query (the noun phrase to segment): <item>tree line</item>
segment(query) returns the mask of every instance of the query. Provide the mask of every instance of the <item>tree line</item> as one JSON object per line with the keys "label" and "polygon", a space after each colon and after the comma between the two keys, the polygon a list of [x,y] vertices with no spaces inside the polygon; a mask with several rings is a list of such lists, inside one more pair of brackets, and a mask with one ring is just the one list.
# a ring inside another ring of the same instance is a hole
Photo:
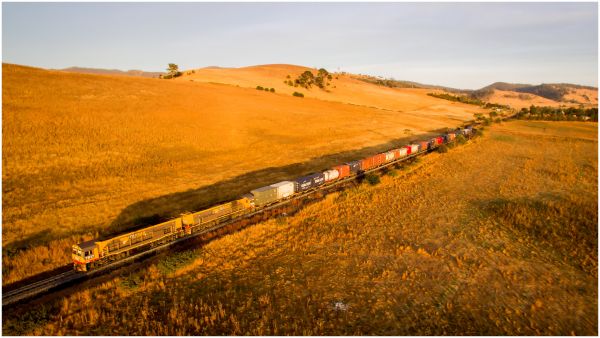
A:
{"label": "tree line", "polygon": [[480,106],[484,108],[496,108],[509,110],[510,106],[480,101],[480,99],[469,97],[470,96],[453,95],[445,93],[428,93],[427,95],[434,97],[456,102],[460,102],[462,103],[476,105]]}

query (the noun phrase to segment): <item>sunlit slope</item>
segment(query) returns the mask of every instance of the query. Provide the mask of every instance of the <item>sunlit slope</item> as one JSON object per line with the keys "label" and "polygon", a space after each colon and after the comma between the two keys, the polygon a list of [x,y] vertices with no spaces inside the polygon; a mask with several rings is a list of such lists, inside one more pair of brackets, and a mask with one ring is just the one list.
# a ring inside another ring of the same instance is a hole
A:
{"label": "sunlit slope", "polygon": [[[3,242],[4,283],[69,262],[69,248],[74,242],[125,228],[122,224],[136,223],[136,219],[157,215],[165,217],[239,195],[259,186],[324,168],[360,154],[336,155],[445,127],[453,127],[472,117],[468,110],[450,117],[436,110],[405,113],[316,99],[310,96],[300,99],[284,93],[271,93],[228,85],[104,75],[76,74],[3,64]],[[209,190],[195,190],[232,179],[227,186]],[[162,196],[164,200],[148,205],[141,202]],[[301,166],[277,168],[303,162]]]}
{"label": "sunlit slope", "polygon": [[585,105],[598,106],[598,89],[578,88],[572,88],[568,93],[564,95],[563,100],[568,102],[573,101],[576,103],[580,103]]}
{"label": "sunlit slope", "polygon": [[290,95],[295,91],[303,93],[307,97],[391,110],[419,116],[438,116],[444,118],[451,118],[462,119],[482,111],[477,107],[438,99],[425,95],[432,90],[424,89],[403,89],[379,86],[355,79],[353,75],[343,74],[334,74],[330,85],[324,90],[314,86],[310,89],[290,86],[284,83],[289,75],[292,81],[298,77],[303,71],[309,70],[316,74],[317,70],[305,67],[279,64],[236,68],[218,68],[214,67],[195,69],[193,74],[188,70],[176,81],[187,81],[223,83],[242,87],[255,88],[259,86],[271,88],[275,88],[276,92]]}
{"label": "sunlit slope", "polygon": [[544,106],[557,107],[561,106],[574,107],[578,107],[582,105],[585,107],[597,107],[598,103],[598,94],[595,90],[580,88],[576,89],[572,87],[567,95],[566,93],[561,101],[557,101],[542,97],[534,94],[494,89],[492,94],[485,98],[484,100],[488,102],[508,105],[516,109],[527,108],[532,105],[539,106]]}

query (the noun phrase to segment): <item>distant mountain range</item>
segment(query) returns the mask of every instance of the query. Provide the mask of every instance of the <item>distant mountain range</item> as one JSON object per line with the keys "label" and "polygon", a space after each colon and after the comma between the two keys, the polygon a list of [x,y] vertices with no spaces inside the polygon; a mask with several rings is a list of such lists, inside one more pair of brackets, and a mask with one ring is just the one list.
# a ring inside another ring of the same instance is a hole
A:
{"label": "distant mountain range", "polygon": [[73,67],[62,69],[59,70],[63,71],[77,73],[93,74],[116,75],[134,76],[141,77],[154,78],[158,78],[164,72],[148,72],[140,70],[132,70],[124,71],[116,69],[105,69],[95,68]]}
{"label": "distant mountain range", "polygon": [[509,91],[527,94],[531,94],[558,102],[564,102],[566,94],[574,93],[577,89],[598,90],[594,87],[566,83],[533,85],[529,84],[521,84],[501,82],[497,82],[477,90],[470,90],[451,88],[442,86],[423,84],[415,82],[382,78],[364,75],[360,75],[355,78],[360,80],[378,85],[385,86],[392,88],[419,88],[443,90],[447,92],[463,94],[481,100],[485,100],[492,96],[495,90],[505,91]]}

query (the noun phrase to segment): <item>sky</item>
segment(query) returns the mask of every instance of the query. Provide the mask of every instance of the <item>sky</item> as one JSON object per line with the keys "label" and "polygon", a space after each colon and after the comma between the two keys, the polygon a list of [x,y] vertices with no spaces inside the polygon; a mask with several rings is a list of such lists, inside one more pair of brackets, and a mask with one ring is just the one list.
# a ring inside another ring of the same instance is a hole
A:
{"label": "sky", "polygon": [[2,7],[2,62],[46,68],[59,69],[72,66],[129,70],[164,71],[169,63],[177,63],[182,70],[209,66],[238,67],[262,64],[285,63],[372,75],[466,89],[477,89],[497,81],[534,84],[563,82],[598,86],[598,3],[11,3],[3,2]]}

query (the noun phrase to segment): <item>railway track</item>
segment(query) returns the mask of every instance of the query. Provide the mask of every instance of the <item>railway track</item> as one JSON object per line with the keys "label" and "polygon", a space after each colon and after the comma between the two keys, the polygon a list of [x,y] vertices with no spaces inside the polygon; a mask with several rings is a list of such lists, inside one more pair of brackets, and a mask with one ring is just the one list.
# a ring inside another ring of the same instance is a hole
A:
{"label": "railway track", "polygon": [[76,282],[86,280],[134,261],[166,249],[174,245],[202,235],[206,235],[231,224],[280,207],[301,199],[320,191],[326,191],[331,189],[353,181],[369,173],[376,172],[394,165],[411,160],[418,157],[426,154],[436,149],[431,149],[418,152],[365,171],[360,174],[355,174],[339,180],[325,184],[293,196],[289,198],[260,208],[227,221],[203,230],[167,243],[102,266],[87,272],[67,271],[2,293],[2,305],[3,307],[63,288]]}

